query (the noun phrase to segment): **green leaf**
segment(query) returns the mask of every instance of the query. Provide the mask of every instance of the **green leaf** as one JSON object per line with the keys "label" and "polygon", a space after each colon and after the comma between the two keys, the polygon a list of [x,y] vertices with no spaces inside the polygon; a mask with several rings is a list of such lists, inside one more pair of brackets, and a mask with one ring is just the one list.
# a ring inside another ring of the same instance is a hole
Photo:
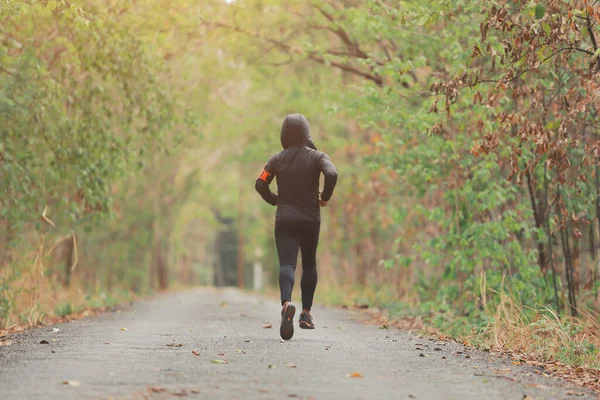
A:
{"label": "green leaf", "polygon": [[549,24],[548,23],[544,23],[542,26],[543,29],[547,36],[550,36],[551,34],[551,28]]}
{"label": "green leaf", "polygon": [[536,19],[540,19],[543,18],[546,11],[546,7],[544,5],[540,4],[537,4],[535,8],[535,17]]}

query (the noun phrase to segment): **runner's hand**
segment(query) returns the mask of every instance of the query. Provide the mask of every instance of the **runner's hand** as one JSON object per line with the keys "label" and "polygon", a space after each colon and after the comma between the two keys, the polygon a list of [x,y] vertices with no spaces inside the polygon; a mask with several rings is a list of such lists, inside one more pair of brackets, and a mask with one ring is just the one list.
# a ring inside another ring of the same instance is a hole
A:
{"label": "runner's hand", "polygon": [[320,207],[326,207],[328,205],[328,201],[325,201],[320,199],[319,202]]}

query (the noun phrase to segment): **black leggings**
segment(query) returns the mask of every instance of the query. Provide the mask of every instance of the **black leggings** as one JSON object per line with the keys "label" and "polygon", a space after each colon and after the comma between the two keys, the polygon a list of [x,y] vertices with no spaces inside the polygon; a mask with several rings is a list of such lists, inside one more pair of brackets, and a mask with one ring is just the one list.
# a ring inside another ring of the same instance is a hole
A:
{"label": "black leggings", "polygon": [[302,260],[302,276],[301,281],[302,301],[303,309],[310,310],[312,305],[317,282],[316,255],[318,245],[320,228],[320,222],[314,223],[276,223],[275,230],[275,236],[276,244],[280,266],[279,281],[282,305],[287,301],[291,301],[291,297],[295,279],[295,272],[298,255],[298,251],[301,250]]}

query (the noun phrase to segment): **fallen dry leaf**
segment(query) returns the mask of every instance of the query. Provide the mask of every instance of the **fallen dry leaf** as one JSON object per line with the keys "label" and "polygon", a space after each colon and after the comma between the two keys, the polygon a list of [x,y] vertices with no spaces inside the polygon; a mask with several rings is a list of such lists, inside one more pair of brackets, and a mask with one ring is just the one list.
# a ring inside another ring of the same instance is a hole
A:
{"label": "fallen dry leaf", "polygon": [[124,331],[129,331],[127,328],[123,327],[119,330]]}
{"label": "fallen dry leaf", "polygon": [[264,323],[263,328],[267,329],[272,328],[272,324],[268,323],[266,324],[265,325]]}
{"label": "fallen dry leaf", "polygon": [[161,387],[151,387],[147,390],[154,393],[159,393],[164,392],[168,389]]}
{"label": "fallen dry leaf", "polygon": [[200,392],[199,390],[195,389],[191,389],[190,392],[194,394],[199,394]]}
{"label": "fallen dry leaf", "polygon": [[173,392],[172,394],[173,396],[184,397],[188,396],[188,394],[186,390],[182,388],[180,392]]}
{"label": "fallen dry leaf", "polygon": [[217,364],[227,364],[228,362],[227,360],[215,359],[216,360],[211,360],[212,363]]}
{"label": "fallen dry leaf", "polygon": [[80,386],[80,382],[75,380],[71,381],[63,381],[63,384],[66,385],[76,387]]}
{"label": "fallen dry leaf", "polygon": [[569,390],[570,391],[566,391],[565,394],[571,396],[584,396],[584,393],[577,392]]}
{"label": "fallen dry leaf", "polygon": [[526,386],[532,387],[543,390],[547,390],[548,388],[548,387],[534,383],[531,383]]}
{"label": "fallen dry leaf", "polygon": [[48,344],[50,343],[46,340],[42,340],[41,339],[40,344]]}
{"label": "fallen dry leaf", "polygon": [[170,343],[172,344],[168,344],[165,346],[172,347],[181,347],[184,345],[182,344]]}
{"label": "fallen dry leaf", "polygon": [[297,368],[297,365],[296,365],[292,363],[288,363],[284,365],[287,367],[292,368]]}
{"label": "fallen dry leaf", "polygon": [[192,350],[192,354],[196,356],[200,356],[200,353],[194,350]]}
{"label": "fallen dry leaf", "polygon": [[240,354],[246,354],[246,353],[245,351],[241,349],[237,349],[237,353]]}
{"label": "fallen dry leaf", "polygon": [[361,374],[358,372],[354,372],[350,374],[349,377],[354,378],[363,378],[362,374]]}
{"label": "fallen dry leaf", "polygon": [[269,369],[273,369],[276,367],[274,365],[270,364],[268,364],[267,368]]}

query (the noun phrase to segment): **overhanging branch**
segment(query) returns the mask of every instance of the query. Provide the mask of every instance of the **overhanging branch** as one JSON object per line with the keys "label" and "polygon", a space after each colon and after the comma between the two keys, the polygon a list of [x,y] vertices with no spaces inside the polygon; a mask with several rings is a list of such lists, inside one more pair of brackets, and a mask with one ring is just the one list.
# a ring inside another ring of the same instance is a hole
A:
{"label": "overhanging branch", "polygon": [[[207,24],[241,33],[251,37],[273,45],[288,53],[296,54],[304,56],[314,61],[324,65],[330,65],[341,70],[360,76],[375,83],[379,86],[383,86],[383,80],[381,76],[362,70],[355,66],[342,63],[332,60],[327,60],[322,56],[313,52],[308,53],[301,49],[275,39],[267,37],[259,33],[249,31],[245,29],[222,22],[206,22]],[[337,56],[340,54],[330,53],[326,53],[333,56]],[[356,57],[358,55],[352,55]]]}

